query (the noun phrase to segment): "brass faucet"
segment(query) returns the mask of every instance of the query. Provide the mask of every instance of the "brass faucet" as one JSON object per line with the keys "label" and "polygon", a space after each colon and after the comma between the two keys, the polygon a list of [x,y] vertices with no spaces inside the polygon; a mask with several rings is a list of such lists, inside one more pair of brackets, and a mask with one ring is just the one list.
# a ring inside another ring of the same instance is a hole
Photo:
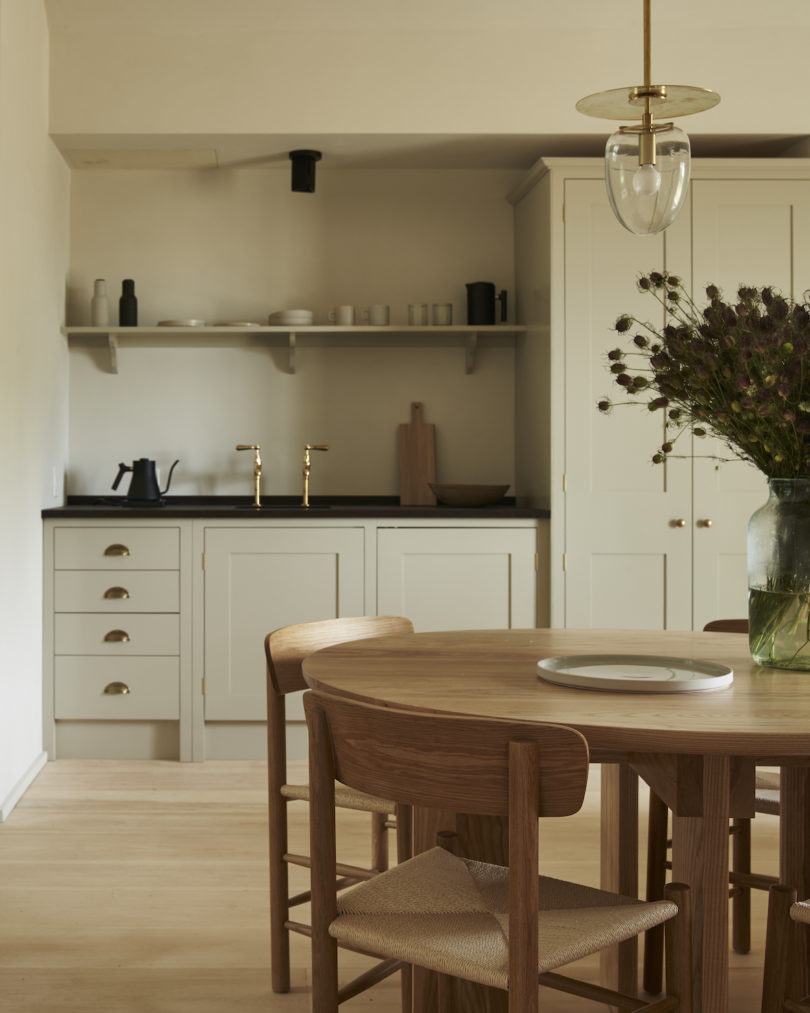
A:
{"label": "brass faucet", "polygon": [[238,451],[249,450],[254,451],[254,471],[253,475],[254,493],[253,503],[251,505],[255,508],[261,508],[261,485],[262,463],[260,452],[260,445],[255,444],[249,445],[239,444],[234,448]]}
{"label": "brass faucet", "polygon": [[309,501],[309,481],[311,469],[311,459],[310,452],[314,450],[321,451],[328,451],[328,445],[314,445],[306,444],[303,461],[303,492],[302,507],[308,508],[310,506]]}

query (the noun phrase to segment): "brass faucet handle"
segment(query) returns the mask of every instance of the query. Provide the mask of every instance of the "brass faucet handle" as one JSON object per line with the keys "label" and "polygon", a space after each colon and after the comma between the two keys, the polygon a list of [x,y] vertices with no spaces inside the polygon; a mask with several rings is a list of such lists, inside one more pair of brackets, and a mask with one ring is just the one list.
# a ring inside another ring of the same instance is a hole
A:
{"label": "brass faucet handle", "polygon": [[260,450],[260,446],[256,444],[246,445],[248,444],[240,444],[235,447],[236,451],[251,450],[258,451]]}
{"label": "brass faucet handle", "polygon": [[330,446],[326,445],[315,445],[305,444],[305,450],[309,451],[311,450],[328,451]]}

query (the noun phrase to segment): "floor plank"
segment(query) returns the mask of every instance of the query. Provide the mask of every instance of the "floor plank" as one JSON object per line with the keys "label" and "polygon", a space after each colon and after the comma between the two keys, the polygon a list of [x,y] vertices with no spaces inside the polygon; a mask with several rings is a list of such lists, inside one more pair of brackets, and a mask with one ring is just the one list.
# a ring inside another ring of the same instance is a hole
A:
{"label": "floor plank", "polygon": [[[212,761],[201,764],[125,761],[67,760],[49,763],[0,829],[0,1002],[4,1013],[146,1013],[296,1013],[309,1010],[309,941],[293,937],[293,992],[281,997],[270,992],[268,959],[266,784],[262,762]],[[541,859],[543,872],[594,884],[598,883],[598,778],[594,776],[583,810],[571,819],[545,823]],[[746,956],[731,954],[731,1003],[735,1013],[758,1013],[766,897],[754,892],[753,951]],[[341,859],[359,862],[367,857],[367,818],[364,814],[340,813]],[[777,820],[760,815],[754,826],[754,864],[758,871],[773,872],[777,863]],[[342,1011],[398,1012],[399,988],[394,979],[342,1005]],[[306,806],[291,806],[291,849],[308,849]],[[595,1007],[581,1000],[544,993],[547,1013],[573,1013]],[[341,968],[347,976],[367,965],[363,957],[343,953]],[[595,979],[598,963],[594,957],[578,963],[577,971]],[[294,889],[305,889],[307,871],[292,869]]]}

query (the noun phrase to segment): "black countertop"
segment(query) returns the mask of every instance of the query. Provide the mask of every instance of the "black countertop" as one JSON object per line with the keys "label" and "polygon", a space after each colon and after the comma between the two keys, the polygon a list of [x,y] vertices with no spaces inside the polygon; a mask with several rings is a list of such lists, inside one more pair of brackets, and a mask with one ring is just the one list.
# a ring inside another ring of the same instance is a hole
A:
{"label": "black countertop", "polygon": [[516,506],[513,498],[506,498],[496,506],[467,508],[444,506],[400,506],[398,497],[380,496],[338,497],[312,497],[310,508],[301,508],[299,497],[262,497],[262,508],[252,507],[249,497],[221,496],[167,496],[160,506],[128,505],[125,497],[105,496],[69,496],[65,506],[43,509],[42,519],[95,518],[140,518],[158,519],[167,517],[192,519],[211,518],[235,520],[309,518],[322,520],[331,518],[444,519],[536,519],[550,517],[549,509]]}

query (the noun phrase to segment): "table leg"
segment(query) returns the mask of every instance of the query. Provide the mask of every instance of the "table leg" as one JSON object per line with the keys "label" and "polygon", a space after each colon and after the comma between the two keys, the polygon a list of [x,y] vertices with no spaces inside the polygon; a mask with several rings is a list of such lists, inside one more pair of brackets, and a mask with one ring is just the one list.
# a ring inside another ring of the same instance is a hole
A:
{"label": "table leg", "polygon": [[[452,830],[458,834],[459,853],[469,858],[503,864],[508,864],[508,827],[503,820],[492,817],[476,817],[416,807],[414,811],[414,854],[436,846],[436,833],[441,830]],[[458,979],[446,983],[451,990],[451,1003],[454,1013],[507,1013],[508,997],[505,991]],[[414,968],[413,985],[413,1010],[417,1013],[435,1013],[438,1007],[437,980],[435,974],[422,968]]]}
{"label": "table leg", "polygon": [[[802,899],[810,898],[810,768],[789,766],[782,766],[781,771],[780,804],[780,881],[796,888],[798,897]],[[810,964],[810,932],[801,932],[797,934],[801,947],[791,962],[791,972],[794,977],[792,984],[793,994],[807,995],[810,990],[808,968]]]}
{"label": "table leg", "polygon": [[[633,897],[638,896],[638,775],[626,764],[601,764],[601,885],[603,889]],[[601,980],[606,986],[634,995],[637,990],[637,963],[638,941],[635,937],[600,953]]]}
{"label": "table leg", "polygon": [[728,836],[730,761],[728,757],[706,756],[703,760],[702,789],[702,816],[673,816],[672,880],[690,885],[693,922],[693,1013],[728,1013]]}

